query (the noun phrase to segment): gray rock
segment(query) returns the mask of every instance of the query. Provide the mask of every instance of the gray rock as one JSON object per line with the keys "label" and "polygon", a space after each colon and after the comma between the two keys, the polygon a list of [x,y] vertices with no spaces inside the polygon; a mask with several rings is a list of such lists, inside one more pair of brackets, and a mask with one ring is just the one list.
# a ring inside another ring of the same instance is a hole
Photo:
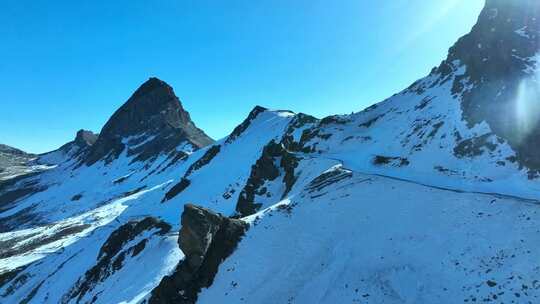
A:
{"label": "gray rock", "polygon": [[164,277],[158,286],[153,290],[149,303],[195,303],[201,289],[211,286],[220,265],[224,260],[232,254],[248,228],[248,224],[240,220],[225,217],[208,209],[190,204],[186,204],[181,218],[182,226],[179,236],[179,245],[185,255],[185,259],[180,262],[172,275]]}
{"label": "gray rock", "polygon": [[[433,73],[439,75],[438,83],[443,83],[452,79],[456,69],[455,62],[460,62],[466,66],[465,75],[457,76],[453,81],[453,93],[457,96],[462,95],[461,105],[463,116],[470,127],[484,121],[488,123],[495,135],[507,141],[516,153],[518,162],[532,171],[540,171],[540,154],[537,149],[540,143],[540,108],[531,105],[537,104],[540,97],[540,89],[537,84],[540,79],[532,73],[537,62],[530,59],[540,52],[540,0],[487,0],[476,25],[450,49],[448,57]],[[525,112],[528,117],[520,117],[517,112],[519,91],[528,81],[531,85],[528,94],[531,99]],[[527,128],[523,128],[524,119],[528,119]]]}
{"label": "gray rock", "polygon": [[86,157],[85,164],[90,165],[101,160],[109,162],[115,159],[126,149],[129,156],[135,156],[135,161],[143,161],[155,158],[162,153],[171,153],[183,142],[189,143],[196,149],[210,144],[214,141],[195,125],[170,86],[157,78],[150,78],[115,112],[102,129],[97,140]]}
{"label": "gray rock", "polygon": [[223,218],[219,215],[207,209],[189,204],[186,204],[181,218],[182,228],[181,228],[178,242],[181,249],[185,255],[188,262],[193,269],[197,269],[201,264],[215,236],[221,225]]}

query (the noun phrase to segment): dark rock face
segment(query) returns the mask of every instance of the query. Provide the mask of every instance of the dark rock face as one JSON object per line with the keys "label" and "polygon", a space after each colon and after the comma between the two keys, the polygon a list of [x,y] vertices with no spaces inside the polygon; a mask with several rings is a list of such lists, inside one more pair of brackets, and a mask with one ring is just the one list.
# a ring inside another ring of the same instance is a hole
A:
{"label": "dark rock face", "polygon": [[291,151],[309,153],[310,149],[303,146],[306,142],[297,142],[294,140],[293,133],[297,130],[305,127],[310,126],[314,127],[319,121],[318,119],[310,115],[302,113],[298,113],[292,120],[288,126],[286,131],[281,141],[285,147],[287,149]]}
{"label": "dark rock face", "polygon": [[337,183],[343,180],[351,178],[353,176],[352,172],[345,169],[341,167],[336,167],[322,174],[311,181],[307,188],[310,193],[318,192],[325,188],[329,186]]}
{"label": "dark rock face", "polygon": [[[121,226],[111,234],[101,248],[97,258],[96,264],[85,273],[74,285],[68,293],[63,296],[62,303],[66,303],[70,302],[75,298],[77,303],[88,293],[92,291],[98,283],[103,281],[115,272],[122,268],[126,258],[137,256],[144,248],[149,239],[140,237],[144,232],[155,230],[154,235],[164,235],[170,231],[171,227],[169,224],[155,218],[147,217],[142,220],[129,222]],[[126,248],[128,243],[136,238],[140,238],[139,242],[131,247]]]}
{"label": "dark rock face", "polygon": [[98,134],[96,134],[91,131],[81,129],[77,132],[76,137],[74,141],[75,144],[80,147],[89,147],[93,145],[97,140],[98,136]]}
{"label": "dark rock face", "polygon": [[215,145],[210,148],[202,157],[191,165],[188,169],[186,173],[186,177],[187,177],[197,170],[198,170],[203,167],[210,163],[215,156],[219,153],[221,149],[221,145]]}
{"label": "dark rock face", "polygon": [[194,269],[199,268],[210,246],[213,239],[220,228],[222,217],[210,210],[187,204],[185,207],[181,219],[182,227],[180,231],[180,236],[178,240],[180,247],[184,253],[186,258],[186,262]]}
{"label": "dark rock face", "polygon": [[283,174],[283,182],[286,187],[283,197],[291,190],[296,180],[295,173],[295,169],[298,165],[299,159],[293,154],[286,150],[283,144],[274,142],[273,140],[263,148],[262,155],[252,167],[250,175],[246,184],[239,196],[236,209],[240,216],[248,216],[258,211],[262,205],[254,200],[257,195],[264,195],[267,190],[263,186],[266,181],[274,181]]}
{"label": "dark rock face", "polygon": [[400,157],[384,156],[380,155],[376,155],[373,160],[373,164],[380,166],[388,165],[396,167],[401,167],[409,165],[410,163],[406,158]]}
{"label": "dark rock face", "polygon": [[173,198],[190,186],[191,182],[190,180],[184,177],[168,191],[162,201],[163,202],[167,201]]}
{"label": "dark rock face", "polygon": [[181,261],[172,275],[164,277],[158,286],[153,290],[149,303],[178,303],[182,304],[195,303],[200,289],[211,286],[220,264],[232,254],[248,227],[246,223],[240,220],[228,218],[204,208],[189,204],[184,206],[184,211],[181,218],[182,226],[179,237],[179,246],[185,255],[185,259]]}
{"label": "dark rock face", "polygon": [[183,109],[180,101],[170,86],[157,78],[150,78],[115,112],[103,128],[97,140],[86,158],[86,164],[90,165],[102,159],[109,162],[118,157],[127,147],[128,156],[135,156],[135,161],[143,161],[154,158],[161,153],[170,153],[183,142],[191,144],[196,149],[210,144],[214,141],[192,123],[189,113]]}
{"label": "dark rock face", "polygon": [[496,135],[506,140],[516,152],[520,163],[530,169],[540,170],[540,154],[536,149],[540,144],[540,107],[536,105],[540,97],[539,75],[534,75],[534,69],[539,63],[532,60],[540,51],[540,2],[536,0],[487,0],[478,22],[469,34],[463,37],[450,49],[448,57],[434,72],[442,74],[438,82],[442,83],[451,79],[458,61],[466,66],[465,74],[456,78],[453,84],[453,93],[462,96],[461,108],[465,119],[470,126],[486,121]]}

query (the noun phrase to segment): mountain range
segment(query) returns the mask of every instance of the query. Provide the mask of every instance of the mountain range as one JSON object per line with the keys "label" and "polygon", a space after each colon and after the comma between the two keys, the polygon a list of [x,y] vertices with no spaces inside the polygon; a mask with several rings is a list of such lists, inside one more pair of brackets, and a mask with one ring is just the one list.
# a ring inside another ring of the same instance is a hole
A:
{"label": "mountain range", "polygon": [[450,49],[447,57],[425,77],[395,95],[358,113],[318,118],[302,113],[256,106],[228,137],[214,140],[197,127],[171,87],[160,79],[150,78],[111,116],[98,135],[81,129],[74,140],[49,153],[34,156],[6,146],[0,146],[0,280],[0,303],[393,303],[540,303],[540,150],[540,2],[534,0],[487,0],[475,26]]}

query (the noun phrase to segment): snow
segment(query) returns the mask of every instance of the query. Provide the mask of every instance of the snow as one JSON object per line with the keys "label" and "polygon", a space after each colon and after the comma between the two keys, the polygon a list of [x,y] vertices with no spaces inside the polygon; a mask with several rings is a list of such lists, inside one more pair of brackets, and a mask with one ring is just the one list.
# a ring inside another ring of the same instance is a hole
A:
{"label": "snow", "polygon": [[[132,162],[125,152],[110,164],[99,162],[91,166],[76,167],[76,161],[69,159],[59,162],[55,168],[41,174],[37,179],[40,185],[47,186],[46,190],[22,199],[13,208],[0,212],[0,220],[15,216],[30,208],[39,215],[37,223],[27,223],[14,230],[0,234],[0,242],[20,239],[10,249],[24,248],[25,252],[0,260],[0,272],[16,269],[21,266],[28,266],[23,272],[31,274],[31,278],[7,296],[9,285],[0,288],[0,295],[8,302],[18,303],[35,288],[39,288],[29,303],[58,303],[81,276],[96,263],[97,253],[111,232],[127,221],[149,216],[160,218],[173,226],[173,231],[178,231],[182,206],[187,202],[192,202],[218,210],[226,214],[232,214],[235,209],[237,195],[248,177],[252,164],[259,158],[263,147],[272,139],[279,139],[293,116],[289,111],[269,111],[258,115],[251,125],[233,144],[225,145],[211,163],[192,173],[193,187],[175,199],[165,203],[160,203],[166,191],[184,175],[188,167],[205,153],[206,149],[191,152],[192,146],[183,144],[176,150],[191,153],[190,157],[163,171],[159,170],[165,168],[170,160],[164,155],[150,163]],[[177,245],[177,233],[161,238],[152,238],[142,253],[126,262],[122,268],[97,286],[84,299],[88,300],[95,295],[99,295],[95,303],[137,303],[148,297],[149,293],[160,281],[163,276],[171,272],[183,256]],[[35,248],[23,247],[27,243],[53,236],[61,230],[76,225],[86,225],[81,231],[63,236],[58,240],[41,244]],[[236,188],[235,198],[225,199],[222,194],[230,187]],[[263,133],[253,131],[260,129],[273,131]],[[76,195],[82,195],[78,201],[71,200]],[[224,144],[222,139],[216,144]]]}
{"label": "snow", "polygon": [[[540,251],[537,229],[540,219],[537,206],[514,199],[489,195],[448,191],[382,177],[356,173],[352,177],[315,193],[304,190],[284,204],[295,205],[290,213],[270,208],[250,217],[253,225],[233,256],[225,261],[212,286],[200,293],[199,303],[454,303],[475,297],[480,301],[500,292],[502,288],[506,293],[499,298],[508,301],[515,299],[514,292],[520,292],[522,284],[532,285],[540,270],[525,265],[536,265],[536,257]],[[505,287],[491,288],[485,284],[490,279]],[[528,300],[538,295],[538,291],[530,290]]]}
{"label": "snow", "polygon": [[515,31],[515,33],[522,37],[527,38],[527,39],[530,38],[530,37],[527,32],[527,26],[523,26],[525,27],[519,29]]}

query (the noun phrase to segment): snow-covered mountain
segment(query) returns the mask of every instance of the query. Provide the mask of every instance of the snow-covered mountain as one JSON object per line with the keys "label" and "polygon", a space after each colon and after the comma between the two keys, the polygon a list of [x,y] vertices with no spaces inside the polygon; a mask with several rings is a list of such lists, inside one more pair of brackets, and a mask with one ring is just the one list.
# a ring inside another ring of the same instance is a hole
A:
{"label": "snow-covered mountain", "polygon": [[427,76],[386,100],[358,113],[318,119],[305,114],[255,107],[230,135],[215,142],[194,125],[170,86],[154,77],[141,86],[104,126],[97,139],[73,142],[36,160],[55,166],[38,174],[9,180],[0,184],[0,297],[2,303],[471,303],[540,303],[540,204],[540,154],[537,149],[540,90],[540,3],[532,0],[488,0],[474,28],[450,49],[448,57]]}

